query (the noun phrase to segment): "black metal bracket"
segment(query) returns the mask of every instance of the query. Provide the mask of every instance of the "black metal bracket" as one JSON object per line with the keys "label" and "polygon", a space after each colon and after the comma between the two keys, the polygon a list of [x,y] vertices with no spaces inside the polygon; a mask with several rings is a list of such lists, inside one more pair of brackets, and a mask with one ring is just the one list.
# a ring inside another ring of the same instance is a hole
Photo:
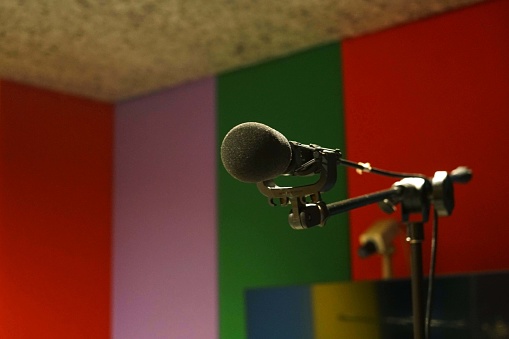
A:
{"label": "black metal bracket", "polygon": [[318,180],[312,184],[296,187],[282,187],[277,185],[273,179],[257,183],[257,187],[262,194],[269,198],[269,204],[273,206],[279,205],[284,206],[291,205],[292,209],[289,215],[289,223],[293,229],[304,229],[309,227],[308,223],[315,225],[324,225],[327,217],[325,203],[321,201],[321,193],[330,190],[336,182],[337,178],[337,164],[341,156],[341,151],[323,148],[317,145],[304,145],[292,142],[295,156],[291,163],[292,170],[288,175],[308,176],[307,175],[319,174]]}

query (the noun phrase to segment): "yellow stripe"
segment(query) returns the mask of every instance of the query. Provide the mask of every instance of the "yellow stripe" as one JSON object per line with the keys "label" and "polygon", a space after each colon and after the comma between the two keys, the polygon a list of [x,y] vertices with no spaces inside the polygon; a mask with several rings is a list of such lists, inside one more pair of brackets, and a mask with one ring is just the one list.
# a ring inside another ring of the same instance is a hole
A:
{"label": "yellow stripe", "polygon": [[363,283],[350,283],[318,284],[311,286],[312,305],[313,309],[314,335],[314,339],[361,338],[366,338],[375,339],[380,338],[379,317],[375,293],[375,285],[369,282]]}

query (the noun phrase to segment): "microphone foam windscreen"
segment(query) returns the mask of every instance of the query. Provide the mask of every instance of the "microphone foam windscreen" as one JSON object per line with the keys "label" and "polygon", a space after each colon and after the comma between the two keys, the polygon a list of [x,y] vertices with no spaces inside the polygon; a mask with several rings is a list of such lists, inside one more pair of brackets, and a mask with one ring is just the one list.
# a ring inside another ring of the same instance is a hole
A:
{"label": "microphone foam windscreen", "polygon": [[292,157],[292,150],[289,141],[279,132],[263,124],[255,122],[248,122],[238,125],[228,132],[223,141],[221,147],[221,158],[224,166],[230,175],[243,182],[254,183],[275,178],[285,172],[289,165]]}

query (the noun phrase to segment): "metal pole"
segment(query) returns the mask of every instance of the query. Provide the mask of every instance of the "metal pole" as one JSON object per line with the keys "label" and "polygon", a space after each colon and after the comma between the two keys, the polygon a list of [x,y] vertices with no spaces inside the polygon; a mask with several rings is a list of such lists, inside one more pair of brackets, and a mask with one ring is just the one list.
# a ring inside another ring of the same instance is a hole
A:
{"label": "metal pole", "polygon": [[410,244],[411,250],[411,274],[412,296],[413,322],[414,339],[425,339],[425,320],[423,291],[422,284],[423,286],[422,249],[422,244],[424,237],[423,222],[411,222],[407,224],[407,240]]}

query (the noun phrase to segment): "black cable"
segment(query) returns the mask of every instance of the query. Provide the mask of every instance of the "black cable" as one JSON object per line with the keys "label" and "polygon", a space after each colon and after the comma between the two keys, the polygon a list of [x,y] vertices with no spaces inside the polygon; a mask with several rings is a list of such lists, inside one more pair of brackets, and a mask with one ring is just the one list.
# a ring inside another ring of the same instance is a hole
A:
{"label": "black cable", "polygon": [[428,178],[422,174],[408,173],[390,171],[372,167],[367,163],[358,163],[344,159],[339,159],[339,163],[356,169],[365,172],[377,174],[391,177],[402,178],[414,177],[423,179],[428,180]]}
{"label": "black cable", "polygon": [[436,209],[434,209],[432,229],[431,250],[430,264],[428,280],[428,286],[426,307],[425,320],[426,318],[425,331],[425,338],[429,338],[430,334],[432,317],[432,306],[433,290],[433,286],[435,274],[436,254],[437,250],[438,230],[438,215]]}

